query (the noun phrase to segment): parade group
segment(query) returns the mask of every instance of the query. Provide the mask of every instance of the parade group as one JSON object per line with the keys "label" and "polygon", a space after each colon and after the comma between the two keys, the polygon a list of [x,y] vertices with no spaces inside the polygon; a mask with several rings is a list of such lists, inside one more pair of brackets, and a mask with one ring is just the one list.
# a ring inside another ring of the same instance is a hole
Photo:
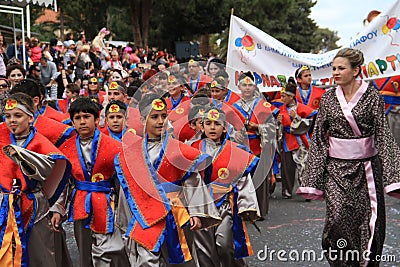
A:
{"label": "parade group", "polygon": [[[163,51],[154,52],[129,45],[122,47],[107,46],[103,40],[110,32],[104,27],[92,41],[88,42],[83,31],[76,42],[72,33],[62,42],[53,38],[48,44],[32,37],[25,45],[19,36],[14,44],[6,45],[1,34],[0,81],[1,118],[0,129],[0,204],[0,266],[72,266],[62,222],[72,221],[81,266],[248,266],[245,259],[253,254],[247,227],[253,227],[262,232],[256,222],[265,219],[268,213],[268,201],[277,181],[282,181],[282,199],[291,199],[295,193],[304,197],[305,201],[326,200],[326,219],[322,241],[323,249],[369,251],[369,259],[327,258],[332,266],[374,266],[380,264],[370,259],[382,254],[385,232],[385,214],[384,193],[400,198],[399,103],[392,99],[399,97],[397,77],[388,77],[381,89],[382,81],[364,82],[359,77],[364,60],[361,50],[342,48],[334,58],[331,72],[336,85],[323,89],[312,85],[312,74],[309,66],[301,66],[276,92],[260,92],[250,71],[240,72],[235,89],[228,86],[233,78],[229,76],[224,62],[213,54],[202,61],[195,58],[178,63],[174,56]],[[337,239],[345,239],[348,247],[338,248]]]}

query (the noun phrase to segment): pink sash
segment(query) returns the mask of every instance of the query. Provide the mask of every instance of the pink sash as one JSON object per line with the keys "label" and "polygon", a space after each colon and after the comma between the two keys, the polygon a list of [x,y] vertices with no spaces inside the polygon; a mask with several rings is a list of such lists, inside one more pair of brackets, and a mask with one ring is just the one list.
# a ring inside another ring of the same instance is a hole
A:
{"label": "pink sash", "polygon": [[374,141],[374,135],[369,137],[356,139],[344,139],[329,137],[329,156],[336,158],[343,159],[362,159],[369,158],[376,155],[377,152]]}
{"label": "pink sash", "polygon": [[[362,81],[361,85],[351,100],[347,103],[342,89],[339,85],[336,90],[336,95],[340,104],[342,110],[353,131],[356,136],[361,136],[361,131],[360,131],[353,115],[351,111],[355,106],[366,91],[369,85],[366,82]],[[371,161],[364,162],[364,166],[366,174],[367,184],[369,193],[371,210],[371,216],[369,224],[370,230],[370,237],[367,248],[367,251],[370,251],[373,239],[376,220],[377,218],[377,197],[376,192]],[[360,143],[364,142],[369,143],[370,147],[364,148],[367,152],[360,158],[368,158],[367,154],[372,156],[376,154],[376,149],[373,140],[366,140],[374,137],[369,137],[360,139]],[[330,145],[329,154],[332,150],[334,154],[344,154],[341,152],[336,150],[337,146],[336,145],[337,142],[330,137],[329,139]],[[356,145],[356,146],[353,145],[357,142],[352,141],[352,147],[345,148],[348,150],[352,150],[353,148],[357,148],[360,154],[362,149]],[[365,261],[364,267],[368,265],[368,260]],[[355,155],[357,153],[350,152],[349,155]],[[334,145],[331,148],[331,138]],[[344,139],[340,139],[341,142]],[[359,154],[357,154],[358,156],[362,156]]]}

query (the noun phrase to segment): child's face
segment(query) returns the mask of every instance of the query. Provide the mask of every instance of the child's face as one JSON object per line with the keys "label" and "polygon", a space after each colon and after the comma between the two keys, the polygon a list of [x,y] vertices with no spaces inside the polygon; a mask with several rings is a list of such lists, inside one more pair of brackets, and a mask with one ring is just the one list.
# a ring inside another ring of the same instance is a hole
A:
{"label": "child's face", "polygon": [[28,134],[30,129],[30,125],[33,121],[33,117],[28,115],[20,109],[19,108],[15,108],[11,110],[5,110],[6,124],[11,133],[18,136]]}
{"label": "child's face", "polygon": [[121,100],[119,101],[125,102],[126,100],[126,95],[124,95],[121,91],[117,90],[109,90],[108,93],[108,97],[109,101],[114,100]]}
{"label": "child's face", "polygon": [[239,87],[240,90],[243,98],[245,98],[245,99],[253,97],[256,86],[253,84],[240,84]]}
{"label": "child's face", "polygon": [[197,119],[191,121],[190,124],[190,128],[194,130],[196,132],[198,132],[202,130],[203,129],[202,120],[201,118],[197,118]]}
{"label": "child's face", "polygon": [[215,120],[208,120],[208,119],[204,121],[203,125],[204,131],[204,135],[205,133],[206,137],[216,142],[220,142],[222,140],[220,140],[223,133],[227,131],[225,129],[223,123],[223,122]]}
{"label": "child's face", "polygon": [[65,91],[67,99],[69,100],[76,97],[76,93],[71,92],[69,89],[66,89],[66,93]]}
{"label": "child's face", "polygon": [[212,87],[211,90],[211,97],[214,99],[221,101],[224,99],[227,93],[227,90],[223,90],[219,88],[215,87]]}
{"label": "child's face", "polygon": [[80,112],[73,115],[73,125],[76,129],[78,133],[82,138],[89,137],[93,136],[98,123],[99,122],[99,118],[95,119],[94,115],[90,113],[82,112]]}
{"label": "child's face", "polygon": [[[155,110],[153,109],[149,114],[145,122],[145,130],[148,135],[149,138],[156,138],[160,137],[163,133],[165,127],[164,125],[166,121],[167,117],[167,111],[166,109],[160,110]],[[142,119],[143,121],[143,116]]]}
{"label": "child's face", "polygon": [[281,97],[282,101],[284,104],[285,105],[293,104],[291,103],[294,102],[294,96],[289,95],[285,93],[282,93],[281,91]]}
{"label": "child's face", "polygon": [[115,133],[121,133],[125,125],[125,117],[123,113],[119,112],[115,112],[113,113],[109,113],[106,117],[106,121],[108,126],[111,131]]}

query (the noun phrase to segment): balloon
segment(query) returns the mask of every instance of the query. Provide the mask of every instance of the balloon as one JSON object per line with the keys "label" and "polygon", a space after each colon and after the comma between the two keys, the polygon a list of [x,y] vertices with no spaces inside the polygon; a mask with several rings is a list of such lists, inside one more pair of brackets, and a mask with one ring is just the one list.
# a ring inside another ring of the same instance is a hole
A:
{"label": "balloon", "polygon": [[397,30],[396,31],[400,28],[400,19],[398,19],[395,26],[394,25],[393,30]]}
{"label": "balloon", "polygon": [[389,19],[387,23],[387,27],[390,29],[391,29],[396,25],[397,21],[398,20],[394,17],[393,17]]}
{"label": "balloon", "polygon": [[248,51],[253,51],[255,48],[255,44],[254,43],[250,46],[244,48]]}
{"label": "balloon", "polygon": [[386,34],[390,31],[388,27],[386,26],[388,25],[383,25],[382,30],[383,33]]}
{"label": "balloon", "polygon": [[237,47],[241,47],[242,45],[242,38],[238,37],[240,38],[236,38],[235,40],[235,44]]}
{"label": "balloon", "polygon": [[251,36],[247,35],[245,35],[242,39],[242,45],[245,47],[249,47],[253,45],[253,40]]}

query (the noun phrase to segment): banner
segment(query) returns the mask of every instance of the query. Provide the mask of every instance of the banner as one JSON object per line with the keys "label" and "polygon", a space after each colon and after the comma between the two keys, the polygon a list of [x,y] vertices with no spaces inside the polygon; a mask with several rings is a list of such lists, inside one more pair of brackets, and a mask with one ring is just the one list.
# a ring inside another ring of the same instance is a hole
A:
{"label": "banner", "polygon": [[[299,53],[259,29],[237,17],[231,15],[227,60],[227,71],[230,77],[229,89],[236,90],[239,76],[241,72],[251,71],[254,75],[258,88],[263,92],[280,90],[281,83],[286,83],[288,78],[294,75],[296,69],[304,65],[310,66],[314,85],[329,85],[334,83],[332,76],[332,61],[339,49],[319,54]],[[380,14],[358,34],[352,40],[346,47],[362,50],[365,59],[362,68],[361,79],[368,80],[387,77],[400,74],[400,1],[397,1],[389,10]],[[363,23],[357,21],[353,23]]]}

